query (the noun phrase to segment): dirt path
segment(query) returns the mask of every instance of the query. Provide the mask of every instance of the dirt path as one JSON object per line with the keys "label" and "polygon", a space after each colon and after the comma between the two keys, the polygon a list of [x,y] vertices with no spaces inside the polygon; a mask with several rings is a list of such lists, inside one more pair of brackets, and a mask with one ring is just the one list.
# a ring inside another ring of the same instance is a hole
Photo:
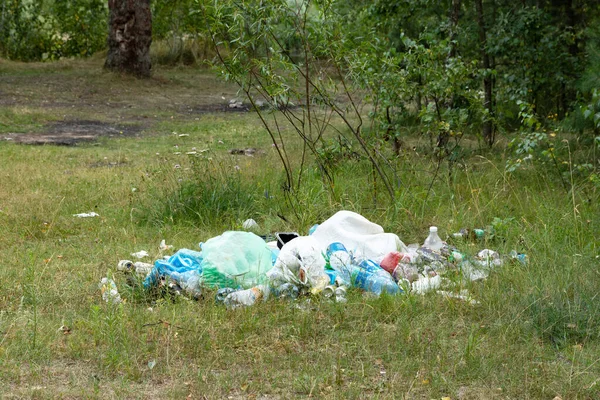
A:
{"label": "dirt path", "polygon": [[102,70],[102,60],[69,61],[29,64],[0,61],[0,139],[25,144],[37,144],[72,145],[82,142],[92,142],[101,137],[135,136],[151,132],[156,123],[175,118],[179,120],[196,120],[208,114],[249,112],[250,107],[245,104],[234,107],[230,103],[236,94],[236,88],[216,79],[214,74],[209,70],[186,68],[158,69],[151,79],[144,80],[108,73]]}

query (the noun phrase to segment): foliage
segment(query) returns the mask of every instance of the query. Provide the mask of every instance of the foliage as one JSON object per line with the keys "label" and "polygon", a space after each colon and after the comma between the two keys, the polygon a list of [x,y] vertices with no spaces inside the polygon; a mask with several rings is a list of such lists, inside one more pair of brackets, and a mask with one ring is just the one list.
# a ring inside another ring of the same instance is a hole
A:
{"label": "foliage", "polygon": [[[300,3],[274,0],[270,4],[249,0],[216,3],[210,7],[199,4],[199,9],[208,19],[211,36],[218,54],[220,72],[225,79],[235,82],[251,103],[269,134],[286,172],[285,191],[298,194],[308,153],[312,155],[320,170],[324,183],[332,189],[334,178],[327,160],[323,159],[323,136],[330,131],[336,131],[340,135],[348,135],[346,142],[351,138],[357,142],[359,152],[369,160],[392,199],[394,191],[373,144],[363,133],[363,118],[359,109],[361,102],[355,95],[351,65],[366,49],[344,33],[336,14],[332,12],[331,1]],[[282,134],[284,125],[296,133],[304,142],[300,164],[291,163]],[[257,105],[266,102],[267,108]]]}
{"label": "foliage", "polygon": [[2,4],[0,11],[0,54],[7,58],[27,61],[42,60],[55,60],[62,57],[83,56],[88,56],[105,47],[107,23],[107,5],[105,1],[99,0],[75,0],[63,1],[47,0],[43,1],[23,0],[6,0]]}
{"label": "foliage", "polygon": [[154,47],[152,55],[155,63],[165,65],[183,64],[189,65],[209,59],[214,55],[210,49],[210,42],[206,36],[206,23],[201,13],[190,12],[195,6],[196,0],[151,0],[151,10],[153,18],[153,33]]}

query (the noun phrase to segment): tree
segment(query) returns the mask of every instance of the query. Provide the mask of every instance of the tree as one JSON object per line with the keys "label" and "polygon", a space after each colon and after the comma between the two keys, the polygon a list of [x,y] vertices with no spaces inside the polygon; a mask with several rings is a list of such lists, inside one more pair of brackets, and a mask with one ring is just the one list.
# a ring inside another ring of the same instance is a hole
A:
{"label": "tree", "polygon": [[494,133],[494,128],[492,120],[493,114],[493,91],[490,58],[487,49],[486,27],[485,25],[482,0],[476,0],[475,3],[477,16],[479,37],[479,42],[482,60],[484,79],[483,77],[484,89],[484,105],[488,113],[486,120],[483,123],[483,136],[488,145],[492,146],[495,140]]}
{"label": "tree", "polygon": [[151,64],[149,50],[152,39],[152,21],[150,7],[150,0],[109,0],[109,20],[108,53],[104,67],[111,70],[127,73],[140,77],[150,77]]}

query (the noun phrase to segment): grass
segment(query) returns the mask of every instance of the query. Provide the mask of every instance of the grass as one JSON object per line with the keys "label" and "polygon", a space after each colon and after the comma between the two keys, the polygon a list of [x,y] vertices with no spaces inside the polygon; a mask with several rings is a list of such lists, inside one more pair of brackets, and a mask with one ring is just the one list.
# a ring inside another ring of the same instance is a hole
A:
{"label": "grass", "polygon": [[[403,183],[393,204],[382,195],[374,206],[368,177],[371,171],[363,161],[339,162],[333,192],[323,187],[317,169],[306,170],[304,189],[290,206],[281,189],[283,173],[265,132],[251,113],[192,113],[189,106],[201,108],[235,96],[235,89],[213,79],[208,71],[181,68],[159,69],[152,81],[140,81],[101,72],[99,60],[21,65],[0,60],[0,93],[16,100],[0,104],[0,133],[42,132],[52,123],[75,119],[140,124],[141,130],[136,136],[108,138],[72,147],[26,146],[0,140],[0,233],[0,376],[2,397],[67,398],[319,398],[528,399],[595,399],[600,397],[600,329],[598,249],[598,192],[581,185],[567,194],[554,174],[534,167],[511,178],[503,173],[504,145],[478,156],[471,152],[450,181],[445,170],[427,194],[434,166],[429,159],[407,150],[396,163]],[[484,281],[465,285],[481,304],[473,305],[435,295],[367,298],[351,290],[347,304],[335,304],[316,297],[309,302],[268,301],[247,309],[228,311],[214,304],[212,294],[200,301],[137,296],[126,288],[123,277],[115,275],[126,303],[116,307],[102,302],[97,282],[132,252],[145,249],[156,257],[161,238],[178,248],[191,247],[228,229],[239,229],[244,219],[255,218],[265,232],[296,230],[303,233],[341,208],[358,211],[409,243],[423,241],[429,225],[437,225],[443,235],[465,227],[486,226],[499,217],[500,237],[487,243],[459,243],[470,254],[486,246],[507,254],[513,248],[528,254],[528,265],[508,263]],[[229,148],[257,147],[265,152],[254,157],[230,156]],[[71,214],[93,211],[101,216],[80,220]],[[416,147],[427,143],[416,135],[405,139]],[[290,151],[300,148],[289,136]],[[78,100],[85,90],[88,103]]]}

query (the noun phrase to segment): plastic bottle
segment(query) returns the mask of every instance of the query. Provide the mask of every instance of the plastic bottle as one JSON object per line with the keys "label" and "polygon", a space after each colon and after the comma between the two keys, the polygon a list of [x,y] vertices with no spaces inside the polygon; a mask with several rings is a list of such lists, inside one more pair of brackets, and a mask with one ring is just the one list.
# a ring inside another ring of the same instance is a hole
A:
{"label": "plastic bottle", "polygon": [[433,226],[431,226],[429,235],[425,241],[423,247],[425,247],[433,251],[438,252],[440,251],[443,246],[443,243],[437,232],[439,232],[438,231],[437,227]]}
{"label": "plastic bottle", "polygon": [[338,242],[336,242],[329,245],[327,249],[327,255],[329,259],[329,264],[332,269],[337,272],[337,278],[341,279],[345,284],[350,284],[352,275],[352,257],[343,244]]}
{"label": "plastic bottle", "polygon": [[353,271],[353,281],[355,286],[367,291],[369,291],[379,295],[384,292],[394,295],[401,291],[400,289],[389,273],[382,269],[374,271],[368,271],[360,267],[354,266]]}
{"label": "plastic bottle", "polygon": [[327,253],[329,257],[329,262],[331,267],[338,272],[338,277],[342,279],[344,283],[352,285],[367,291],[373,292],[379,295],[384,291],[391,294],[395,294],[401,291],[390,274],[381,268],[378,264],[371,260],[365,259],[358,263],[346,249],[342,243],[332,243],[328,248]]}
{"label": "plastic bottle", "polygon": [[268,297],[269,291],[268,287],[264,285],[259,285],[252,288],[244,290],[236,291],[231,293],[224,299],[224,303],[227,309],[234,309],[242,307],[251,306],[261,299],[264,300]]}

